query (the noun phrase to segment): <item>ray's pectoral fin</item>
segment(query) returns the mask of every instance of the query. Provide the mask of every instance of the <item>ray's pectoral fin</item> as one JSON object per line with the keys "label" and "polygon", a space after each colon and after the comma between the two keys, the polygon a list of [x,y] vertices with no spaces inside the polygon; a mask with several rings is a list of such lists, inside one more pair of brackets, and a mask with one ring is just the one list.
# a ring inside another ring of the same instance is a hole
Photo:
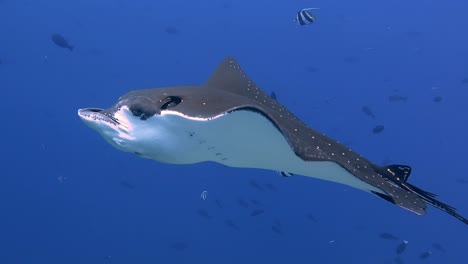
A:
{"label": "ray's pectoral fin", "polygon": [[395,179],[400,180],[400,179],[406,182],[408,179],[410,175],[412,170],[410,166],[404,165],[388,165],[383,168],[395,177]]}
{"label": "ray's pectoral fin", "polygon": [[[457,213],[457,209],[436,199],[437,195],[433,193],[424,190],[413,185],[408,182],[409,177],[411,173],[411,167],[406,165],[391,165],[384,167],[382,167],[381,174],[391,176],[387,179],[397,188],[394,194],[373,193],[378,196],[405,209],[409,210],[418,214],[424,214],[426,207],[425,203],[429,204],[434,207],[439,209],[455,217],[464,223],[468,225],[468,220],[459,214]],[[408,201],[413,201],[409,203]]]}

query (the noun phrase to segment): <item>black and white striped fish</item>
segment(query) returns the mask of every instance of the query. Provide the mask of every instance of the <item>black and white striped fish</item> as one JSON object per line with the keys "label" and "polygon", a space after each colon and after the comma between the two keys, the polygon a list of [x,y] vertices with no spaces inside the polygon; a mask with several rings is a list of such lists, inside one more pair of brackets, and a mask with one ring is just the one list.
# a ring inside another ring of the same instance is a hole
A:
{"label": "black and white striped fish", "polygon": [[320,9],[318,8],[304,8],[297,13],[295,20],[298,23],[302,26],[303,25],[307,25],[313,23],[315,20],[315,16],[310,13],[309,10]]}

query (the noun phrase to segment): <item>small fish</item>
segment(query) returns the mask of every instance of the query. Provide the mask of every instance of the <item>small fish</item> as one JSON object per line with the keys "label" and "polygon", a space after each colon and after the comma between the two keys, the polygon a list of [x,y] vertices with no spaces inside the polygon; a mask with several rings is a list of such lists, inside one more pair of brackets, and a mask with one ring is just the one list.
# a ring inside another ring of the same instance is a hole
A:
{"label": "small fish", "polygon": [[308,66],[305,68],[307,72],[314,73],[319,71],[319,68],[312,66]]}
{"label": "small fish", "polygon": [[407,248],[408,241],[407,240],[403,240],[398,246],[396,249],[396,253],[399,255],[401,255]]}
{"label": "small fish", "polygon": [[419,258],[421,259],[425,259],[429,258],[432,254],[432,252],[428,250],[429,251],[426,251],[420,254]]}
{"label": "small fish", "polygon": [[257,209],[253,210],[250,214],[250,216],[256,216],[260,215],[264,213],[264,210],[260,209]]}
{"label": "small fish", "polygon": [[388,101],[393,102],[406,102],[408,98],[409,97],[398,95],[392,95],[388,96]]}
{"label": "small fish", "polygon": [[433,102],[440,103],[438,102],[442,102],[443,98],[442,96],[436,96],[433,98]]}
{"label": "small fish", "polygon": [[258,190],[263,191],[264,189],[254,180],[250,180],[250,182],[249,182],[252,187]]}
{"label": "small fish", "polygon": [[382,132],[383,132],[384,128],[384,126],[382,125],[379,125],[375,126],[372,130],[372,131],[374,134],[378,134]]}
{"label": "small fish", "polygon": [[197,212],[199,215],[207,219],[211,219],[211,217],[205,209],[198,209]]}
{"label": "small fish", "polygon": [[225,219],[225,224],[229,227],[236,230],[239,230],[239,228],[232,220],[228,219],[226,221]]}
{"label": "small fish", "polygon": [[365,106],[363,106],[361,110],[367,115],[373,118],[375,118],[375,114],[373,112],[370,108],[371,107]]}
{"label": "small fish", "polygon": [[280,227],[275,225],[272,225],[271,230],[277,234],[282,235],[283,233]]}
{"label": "small fish", "polygon": [[403,259],[399,256],[398,256],[394,258],[394,262],[397,264],[404,264]]}
{"label": "small fish", "polygon": [[318,221],[314,215],[310,213],[306,215],[307,219],[315,223],[318,223]]}
{"label": "small fish", "polygon": [[180,33],[179,29],[173,26],[168,26],[165,28],[165,32],[168,34],[175,35]]}
{"label": "small fish", "polygon": [[73,51],[74,47],[75,46],[70,45],[66,39],[60,34],[52,34],[51,36],[51,40],[58,46],[62,48],[65,48],[71,50],[69,51]]}
{"label": "small fish", "polygon": [[277,191],[277,189],[273,184],[269,183],[265,184],[265,186],[266,187],[270,190],[273,191]]}
{"label": "small fish", "polygon": [[459,178],[455,180],[457,181],[455,182],[463,184],[468,184],[468,180],[467,179]]}
{"label": "small fish", "polygon": [[437,250],[443,253],[447,252],[446,251],[445,249],[441,244],[437,243],[432,243],[432,247]]}
{"label": "small fish", "polygon": [[350,64],[358,63],[361,60],[357,57],[353,56],[348,56],[344,58],[343,61]]}
{"label": "small fish", "polygon": [[300,23],[298,24],[302,26],[306,25],[311,24],[315,21],[315,16],[308,11],[318,9],[320,8],[304,8],[297,13],[295,20],[295,22]]}
{"label": "small fish", "polygon": [[253,205],[257,206],[261,206],[262,205],[261,202],[255,199],[250,199],[250,201]]}
{"label": "small fish", "polygon": [[274,98],[272,99],[277,100],[277,96],[275,92],[271,92],[270,96],[272,97],[270,98]]}
{"label": "small fish", "polygon": [[182,251],[186,250],[189,246],[190,245],[186,242],[176,242],[172,244],[171,243],[170,247],[178,251]]}
{"label": "small fish", "polygon": [[223,208],[222,204],[221,203],[217,198],[215,201],[215,202],[218,207],[219,208]]}
{"label": "small fish", "polygon": [[126,181],[122,181],[120,182],[121,186],[122,186],[128,189],[135,189],[135,185],[132,184]]}
{"label": "small fish", "polygon": [[238,205],[242,206],[240,207],[248,208],[249,206],[249,205],[246,201],[242,199],[238,199],[237,201]]}
{"label": "small fish", "polygon": [[383,239],[390,240],[396,240],[400,239],[392,234],[384,232],[384,233],[379,234],[379,237]]}

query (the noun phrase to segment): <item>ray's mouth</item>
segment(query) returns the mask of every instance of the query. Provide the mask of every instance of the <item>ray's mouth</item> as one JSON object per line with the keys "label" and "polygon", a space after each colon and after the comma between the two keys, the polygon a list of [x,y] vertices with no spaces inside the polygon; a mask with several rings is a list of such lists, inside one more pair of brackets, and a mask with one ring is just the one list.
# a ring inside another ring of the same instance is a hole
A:
{"label": "ray's mouth", "polygon": [[118,125],[121,123],[114,116],[113,114],[108,112],[103,109],[97,108],[82,108],[84,109],[79,109],[78,112],[79,117],[87,121],[94,122],[102,122],[109,123],[113,125]]}

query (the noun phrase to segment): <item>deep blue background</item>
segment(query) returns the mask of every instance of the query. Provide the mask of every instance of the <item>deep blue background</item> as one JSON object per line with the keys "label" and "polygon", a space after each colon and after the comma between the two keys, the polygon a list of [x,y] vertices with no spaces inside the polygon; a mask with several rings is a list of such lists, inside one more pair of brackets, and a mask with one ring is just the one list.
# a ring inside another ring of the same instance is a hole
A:
{"label": "deep blue background", "polygon": [[[279,100],[311,126],[344,142],[376,162],[409,164],[414,168],[411,183],[440,195],[441,200],[453,205],[468,217],[467,111],[468,87],[468,65],[467,2],[463,0],[441,1],[381,1],[369,0],[347,1],[288,1],[178,0],[164,1],[84,0],[76,1],[0,0],[0,138],[1,142],[0,183],[0,264],[33,263],[113,263],[394,263],[395,249],[402,239],[409,240],[408,249],[401,257],[407,263],[467,263],[468,234],[466,225],[432,207],[426,216],[417,216],[366,193],[345,186],[301,177],[283,178],[270,171],[229,168],[214,164],[176,166],[158,163],[115,150],[80,121],[76,113],[79,107],[110,107],[119,96],[132,89],[202,83],[226,55],[233,55],[257,84],[268,92],[275,91]],[[316,24],[299,27],[293,20],[298,9],[318,6]],[[57,47],[50,39],[52,33],[61,33],[76,47],[73,52]],[[390,102],[387,97],[394,94],[408,96],[407,102]],[[382,231],[400,237],[394,241],[380,239]],[[361,111],[366,105],[377,115],[374,120]],[[250,212],[256,207],[266,210],[263,215],[251,217]],[[372,134],[372,128],[382,124],[386,128],[381,134]],[[434,252],[427,260],[420,260],[419,255],[427,250]],[[431,243],[438,243],[446,249],[445,254],[433,248]],[[202,191],[208,191],[207,201],[199,199]],[[233,221],[239,230],[227,226],[225,220]],[[272,232],[272,225],[279,226],[282,234]],[[178,30],[174,35],[166,32],[167,26]],[[240,207],[239,200],[249,202],[249,208]],[[252,181],[261,185],[263,190],[254,189]],[[269,190],[264,184],[272,184],[278,191]],[[434,96],[442,96],[442,102],[434,102]],[[251,199],[261,202],[260,206],[252,205]],[[200,209],[210,216],[201,216]]]}

